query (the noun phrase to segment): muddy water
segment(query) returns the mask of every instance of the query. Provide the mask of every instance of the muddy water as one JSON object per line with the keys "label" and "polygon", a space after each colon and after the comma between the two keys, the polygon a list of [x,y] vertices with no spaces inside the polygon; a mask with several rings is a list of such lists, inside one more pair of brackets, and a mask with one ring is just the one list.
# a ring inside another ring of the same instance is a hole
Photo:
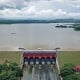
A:
{"label": "muddy water", "polygon": [[58,25],[53,23],[51,24],[20,24],[4,25],[0,25],[0,50],[18,50],[19,47],[23,47],[27,49],[36,49],[40,48],[45,49],[54,49],[56,47],[60,47],[62,51],[63,50],[80,50],[80,33],[79,31],[75,31],[71,28],[55,28],[55,25]]}

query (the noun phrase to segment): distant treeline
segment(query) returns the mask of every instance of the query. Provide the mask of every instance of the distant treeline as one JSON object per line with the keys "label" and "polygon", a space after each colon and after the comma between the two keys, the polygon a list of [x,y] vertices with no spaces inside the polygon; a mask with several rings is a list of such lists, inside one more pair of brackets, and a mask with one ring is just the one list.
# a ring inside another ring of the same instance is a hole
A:
{"label": "distant treeline", "polygon": [[60,19],[48,20],[36,20],[38,19],[34,20],[30,19],[31,20],[27,19],[29,20],[25,19],[27,20],[23,19],[0,19],[0,24],[10,24],[23,23],[80,23],[80,19]]}

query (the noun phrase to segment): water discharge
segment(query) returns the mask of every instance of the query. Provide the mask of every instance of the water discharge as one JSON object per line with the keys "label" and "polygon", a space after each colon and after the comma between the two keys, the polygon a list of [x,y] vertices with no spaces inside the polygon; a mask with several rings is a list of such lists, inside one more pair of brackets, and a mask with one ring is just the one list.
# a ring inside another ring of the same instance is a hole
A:
{"label": "water discharge", "polygon": [[[23,80],[58,80],[57,75],[56,75],[57,73],[55,72],[55,68],[53,67],[51,68],[51,65],[42,65],[43,66],[37,65],[32,67],[30,65],[29,67],[25,67],[30,69],[28,69],[29,71],[27,71],[25,70],[24,74],[23,74]],[[25,72],[27,72],[27,74]],[[40,68],[40,67],[42,67]],[[30,72],[31,71],[31,73]],[[26,76],[25,75],[26,75]]]}

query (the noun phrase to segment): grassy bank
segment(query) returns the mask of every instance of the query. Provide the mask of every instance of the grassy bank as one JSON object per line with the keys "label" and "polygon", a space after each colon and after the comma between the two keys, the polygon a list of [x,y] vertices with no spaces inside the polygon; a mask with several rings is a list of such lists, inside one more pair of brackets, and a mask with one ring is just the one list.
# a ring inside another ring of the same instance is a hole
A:
{"label": "grassy bank", "polygon": [[10,62],[13,62],[20,63],[20,52],[12,51],[0,51],[0,63],[4,63],[6,60]]}
{"label": "grassy bank", "polygon": [[61,53],[60,51],[58,55],[59,59],[60,67],[64,65],[64,64],[71,63],[75,65],[76,65],[80,64],[80,51],[61,51]]}

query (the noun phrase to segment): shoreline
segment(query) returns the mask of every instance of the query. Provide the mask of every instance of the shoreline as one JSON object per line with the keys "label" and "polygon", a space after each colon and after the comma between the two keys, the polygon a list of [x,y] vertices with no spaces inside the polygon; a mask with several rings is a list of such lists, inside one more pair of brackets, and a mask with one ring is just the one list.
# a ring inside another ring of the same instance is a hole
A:
{"label": "shoreline", "polygon": [[[0,51],[24,51],[22,50],[21,50],[17,47],[10,48],[6,47],[4,48],[0,48]],[[80,49],[78,48],[61,48],[57,51],[80,51]],[[38,50],[38,47],[28,48],[22,47],[25,48],[27,50]],[[48,48],[44,47],[40,49],[43,50],[54,50],[56,48],[51,49],[53,48]]]}

